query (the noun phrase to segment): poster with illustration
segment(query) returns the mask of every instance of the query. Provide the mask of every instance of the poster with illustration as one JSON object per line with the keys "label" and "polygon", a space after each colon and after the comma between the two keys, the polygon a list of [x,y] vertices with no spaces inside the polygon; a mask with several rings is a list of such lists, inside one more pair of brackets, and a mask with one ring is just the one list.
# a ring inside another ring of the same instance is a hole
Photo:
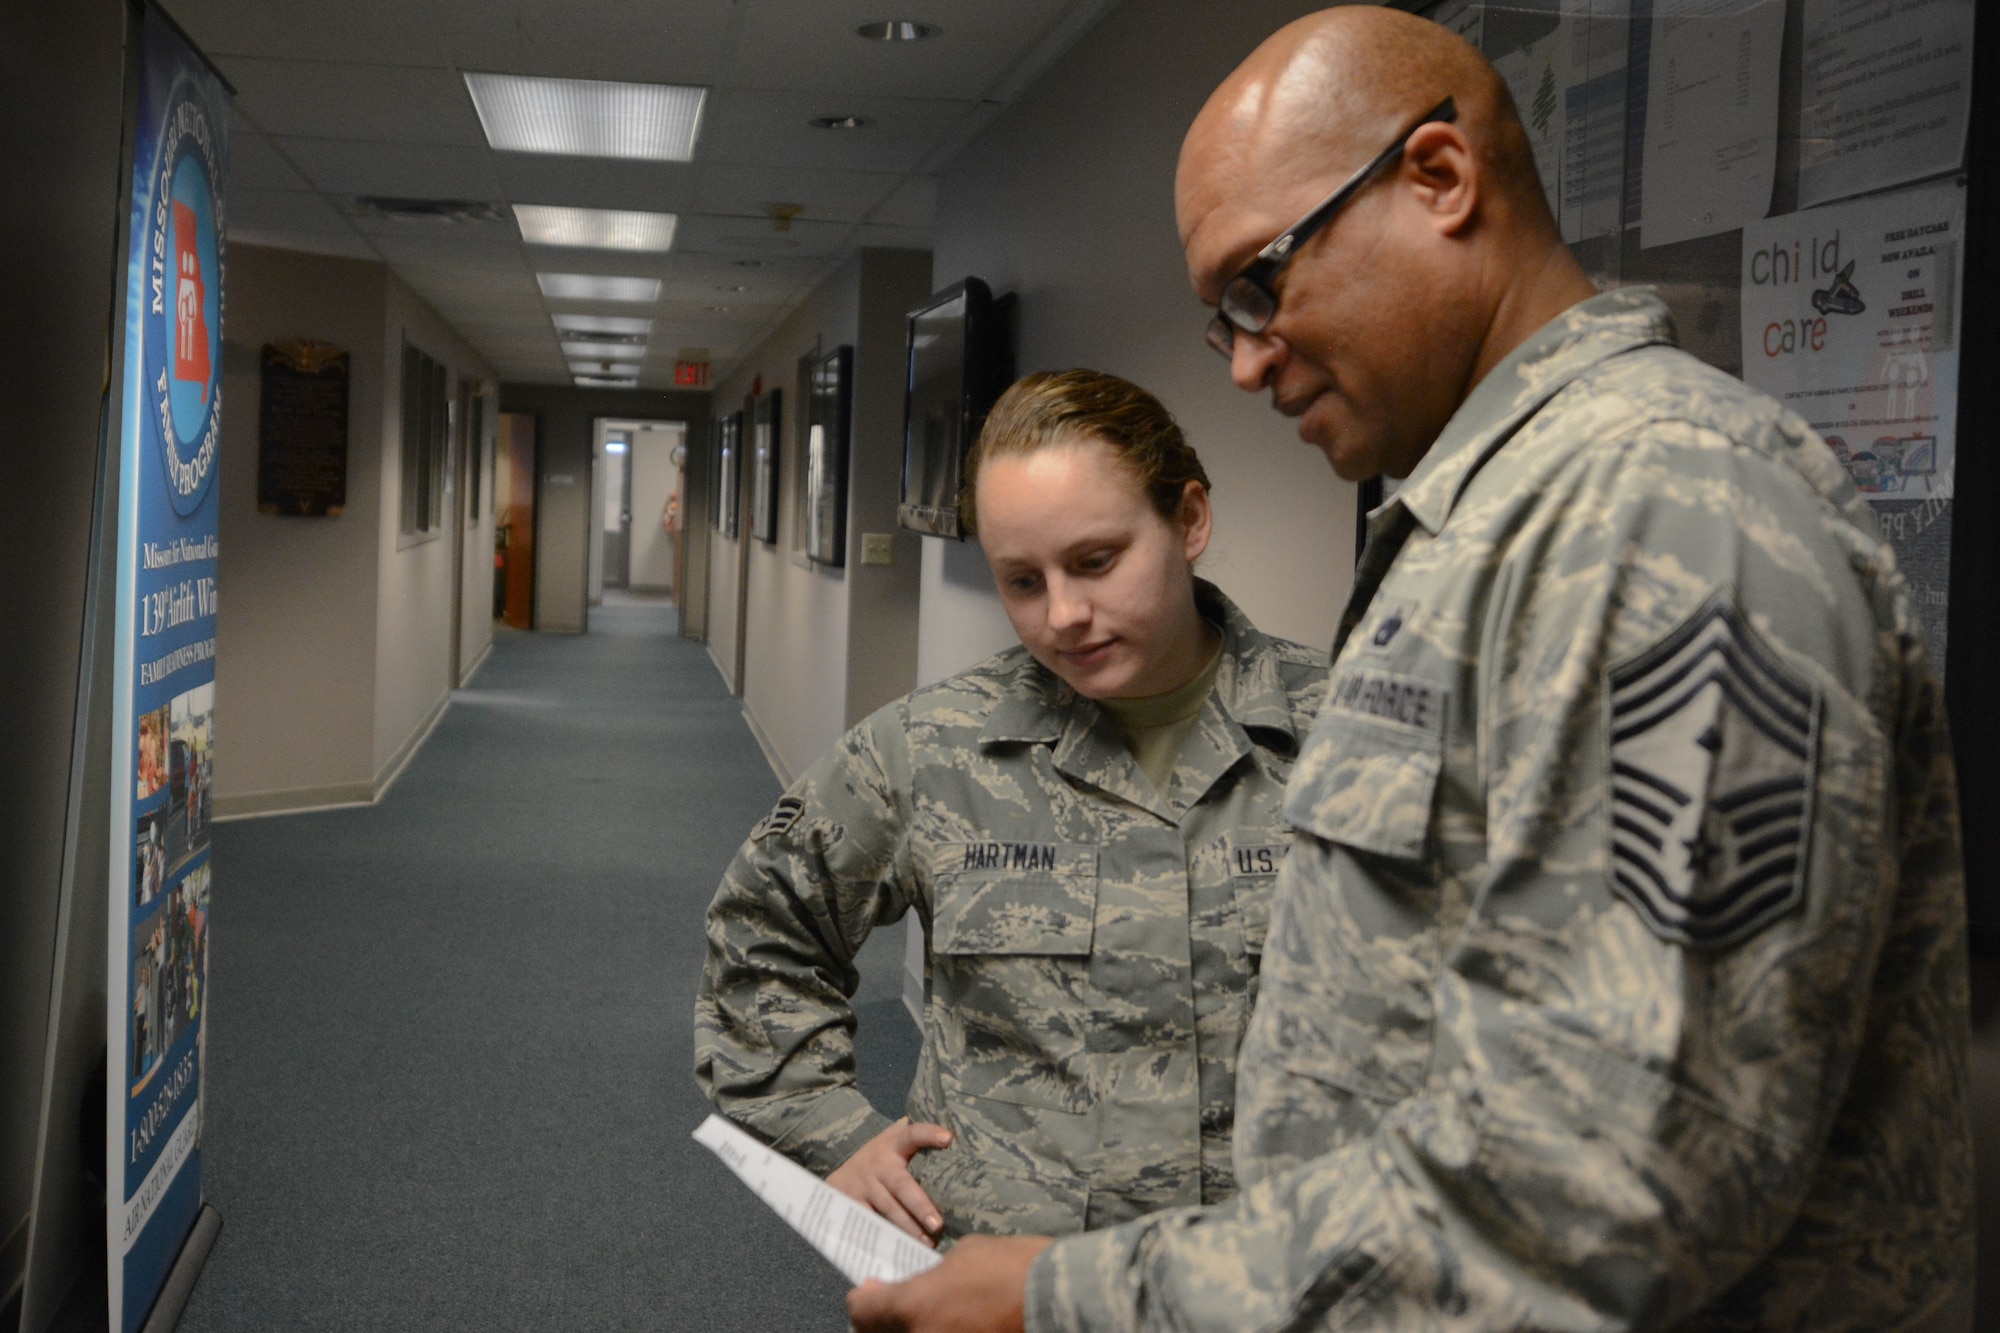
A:
{"label": "poster with illustration", "polygon": [[114,481],[117,501],[113,820],[108,951],[107,1230],[111,1326],[134,1331],[146,1320],[201,1207],[200,1117],[215,740],[214,677],[218,557],[216,468],[222,416],[225,225],[223,200],[230,110],[225,86],[168,20],[150,8],[139,16],[137,117],[129,137],[133,155]]}
{"label": "poster with illustration", "polygon": [[1870,501],[1942,500],[1951,497],[1958,385],[1958,264],[1964,224],[1964,191],[1949,181],[1791,214],[1750,224],[1744,232],[1741,317],[1745,380],[1790,406],[1824,437]]}

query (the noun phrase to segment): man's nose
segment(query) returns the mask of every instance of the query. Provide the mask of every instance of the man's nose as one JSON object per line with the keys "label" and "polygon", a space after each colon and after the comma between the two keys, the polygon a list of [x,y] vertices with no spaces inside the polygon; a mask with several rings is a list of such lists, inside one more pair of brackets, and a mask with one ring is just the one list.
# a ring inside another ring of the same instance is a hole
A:
{"label": "man's nose", "polygon": [[1231,360],[1231,376],[1236,386],[1247,392],[1255,393],[1264,390],[1272,379],[1275,370],[1282,362],[1285,350],[1282,340],[1262,334],[1253,334],[1238,329],[1233,338]]}

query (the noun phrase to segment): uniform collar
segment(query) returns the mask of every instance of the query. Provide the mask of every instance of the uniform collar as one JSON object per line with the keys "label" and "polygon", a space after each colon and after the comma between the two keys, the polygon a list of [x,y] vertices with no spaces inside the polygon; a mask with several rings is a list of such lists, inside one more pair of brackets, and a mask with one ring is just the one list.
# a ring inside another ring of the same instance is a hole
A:
{"label": "uniform collar", "polygon": [[1607,358],[1647,345],[1678,345],[1672,315],[1652,288],[1627,288],[1606,292],[1575,305],[1544,326],[1488,373],[1459,407],[1411,475],[1381,511],[1398,505],[1434,536],[1440,531],[1469,479],[1518,426],[1568,384]]}
{"label": "uniform collar", "polygon": [[[1241,727],[1279,733],[1289,751],[1296,752],[1298,737],[1278,657],[1272,642],[1214,585],[1198,577],[1194,584],[1198,612],[1223,631],[1222,659],[1216,679],[1215,696],[1229,717]],[[1026,653],[1016,649],[1019,660],[988,717],[980,742],[1057,742],[1073,719],[1089,731],[1101,711]]]}

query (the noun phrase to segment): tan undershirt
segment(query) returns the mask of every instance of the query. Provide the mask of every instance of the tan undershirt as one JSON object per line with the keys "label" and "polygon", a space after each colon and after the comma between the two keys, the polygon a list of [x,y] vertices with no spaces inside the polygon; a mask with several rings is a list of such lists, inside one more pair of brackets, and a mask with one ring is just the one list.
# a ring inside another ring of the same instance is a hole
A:
{"label": "tan undershirt", "polygon": [[1204,669],[1182,686],[1164,694],[1142,698],[1098,701],[1120,730],[1137,765],[1159,793],[1165,795],[1186,739],[1199,717],[1218,676],[1222,657],[1220,636]]}

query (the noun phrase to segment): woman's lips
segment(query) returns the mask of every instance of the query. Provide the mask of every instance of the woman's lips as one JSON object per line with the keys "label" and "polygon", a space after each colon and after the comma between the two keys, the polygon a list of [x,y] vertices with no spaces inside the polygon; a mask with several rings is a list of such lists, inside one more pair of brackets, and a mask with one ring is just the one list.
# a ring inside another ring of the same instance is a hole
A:
{"label": "woman's lips", "polygon": [[1064,661],[1076,667],[1093,667],[1103,662],[1115,644],[1116,640],[1107,640],[1097,644],[1071,650],[1060,650],[1060,654]]}

